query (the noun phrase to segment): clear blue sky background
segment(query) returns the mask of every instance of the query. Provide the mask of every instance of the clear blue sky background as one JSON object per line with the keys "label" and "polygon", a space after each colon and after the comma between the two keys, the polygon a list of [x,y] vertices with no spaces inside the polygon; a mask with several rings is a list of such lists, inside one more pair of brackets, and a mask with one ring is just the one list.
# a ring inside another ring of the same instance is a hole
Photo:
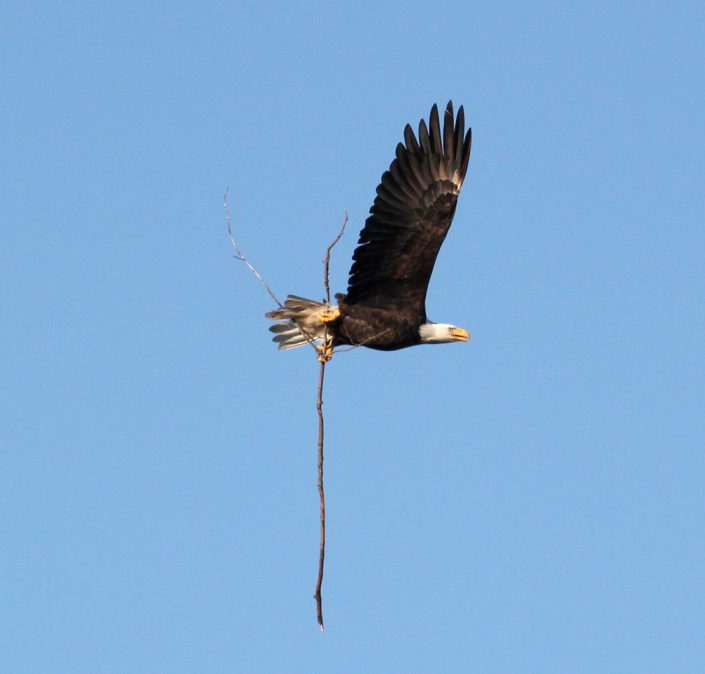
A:
{"label": "clear blue sky background", "polygon": [[[0,247],[2,395],[0,671],[14,674],[290,672],[697,673],[705,672],[705,122],[705,7],[702,2],[362,3],[3,3],[0,37],[2,80]],[[468,179],[429,290],[429,316],[469,328],[473,342],[383,354],[361,349],[336,357],[328,369],[326,399],[329,538],[324,593],[327,631],[318,633],[313,599],[318,547],[314,402],[317,368],[310,349],[278,354],[262,317],[272,303],[252,275],[232,257],[221,204],[227,185],[240,244],[278,292],[322,296],[322,253],[348,209],[351,224],[332,261],[332,287],[343,291],[355,239],[403,129],[449,99],[464,105],[475,139]]]}

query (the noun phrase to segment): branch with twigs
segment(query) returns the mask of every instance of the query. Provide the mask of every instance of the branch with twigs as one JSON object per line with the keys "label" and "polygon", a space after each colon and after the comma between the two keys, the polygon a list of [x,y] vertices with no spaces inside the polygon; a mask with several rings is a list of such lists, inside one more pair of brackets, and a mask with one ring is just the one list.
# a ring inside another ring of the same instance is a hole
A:
{"label": "branch with twigs", "polygon": [[[324,463],[324,433],[323,394],[326,363],[332,358],[332,339],[328,334],[327,324],[325,324],[323,343],[321,347],[316,346],[313,338],[304,331],[297,325],[302,334],[317,352],[320,365],[317,393],[316,407],[318,418],[318,484],[320,515],[320,539],[318,573],[314,597],[317,609],[317,619],[320,630],[324,630],[321,589],[323,580],[325,553],[325,500],[323,467]],[[235,251],[235,258],[245,264],[261,283],[271,298],[279,307],[283,306],[276,295],[266,281],[244,255],[232,231],[231,214],[228,202],[228,190],[226,189],[223,199],[229,239]],[[348,215],[346,210],[343,224],[335,239],[328,245],[324,260],[324,285],[327,305],[330,305],[329,271],[331,252],[343,235],[348,221]]]}

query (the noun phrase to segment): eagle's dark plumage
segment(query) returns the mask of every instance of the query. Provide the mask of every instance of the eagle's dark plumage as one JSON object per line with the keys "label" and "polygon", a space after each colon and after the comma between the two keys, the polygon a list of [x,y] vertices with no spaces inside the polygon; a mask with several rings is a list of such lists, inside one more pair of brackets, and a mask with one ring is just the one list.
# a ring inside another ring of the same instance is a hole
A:
{"label": "eagle's dark plumage", "polygon": [[271,327],[280,348],[291,348],[328,334],[333,346],[350,344],[385,350],[392,350],[426,342],[466,341],[469,333],[452,325],[427,322],[425,306],[426,293],[437,255],[450,227],[469,162],[471,145],[471,130],[465,134],[464,112],[461,106],[455,119],[451,101],[445,111],[442,128],[437,107],[432,108],[428,125],[421,119],[417,138],[408,124],[404,131],[404,143],[397,144],[396,157],[382,177],[373,206],[360,235],[349,277],[347,293],[336,295],[338,308],[294,296],[288,298],[283,308],[268,313],[267,317],[280,322]]}

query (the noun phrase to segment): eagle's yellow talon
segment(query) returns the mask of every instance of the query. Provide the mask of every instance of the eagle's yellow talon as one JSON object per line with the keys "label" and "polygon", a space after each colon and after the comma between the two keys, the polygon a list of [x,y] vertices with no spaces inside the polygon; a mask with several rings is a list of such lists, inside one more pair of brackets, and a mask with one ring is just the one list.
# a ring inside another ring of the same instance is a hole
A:
{"label": "eagle's yellow talon", "polygon": [[333,344],[329,344],[325,346],[316,346],[316,350],[318,351],[318,362],[323,363],[330,361],[332,359],[333,351]]}

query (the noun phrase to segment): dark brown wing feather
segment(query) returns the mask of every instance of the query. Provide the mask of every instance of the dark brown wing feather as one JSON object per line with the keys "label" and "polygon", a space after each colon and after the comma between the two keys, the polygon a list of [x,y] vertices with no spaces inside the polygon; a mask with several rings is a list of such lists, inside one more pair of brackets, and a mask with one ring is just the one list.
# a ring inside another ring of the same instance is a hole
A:
{"label": "dark brown wing feather", "polygon": [[442,132],[437,107],[432,108],[428,125],[421,119],[417,141],[410,126],[406,126],[404,133],[405,144],[398,144],[394,161],[382,177],[370,214],[360,235],[350,272],[346,303],[391,308],[418,316],[420,322],[425,321],[425,298],[432,271],[440,248],[451,224],[460,190],[468,167],[471,144],[471,129],[464,136],[464,112],[461,105],[455,120],[451,101],[446,107]]}

